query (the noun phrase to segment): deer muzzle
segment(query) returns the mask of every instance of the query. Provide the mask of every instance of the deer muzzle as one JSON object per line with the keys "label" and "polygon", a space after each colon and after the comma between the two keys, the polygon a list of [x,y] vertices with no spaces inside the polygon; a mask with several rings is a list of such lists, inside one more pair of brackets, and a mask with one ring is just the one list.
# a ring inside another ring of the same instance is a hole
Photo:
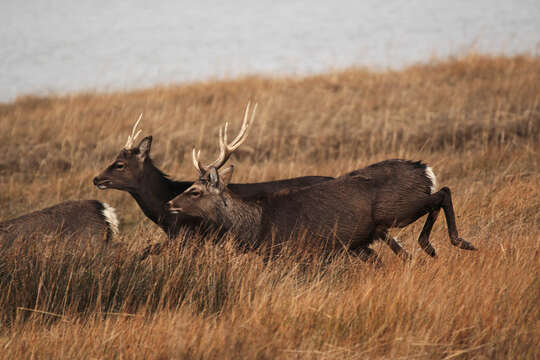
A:
{"label": "deer muzzle", "polygon": [[101,190],[107,189],[108,187],[112,182],[111,180],[105,179],[101,179],[97,177],[96,176],[93,180],[93,184]]}
{"label": "deer muzzle", "polygon": [[178,207],[175,206],[173,200],[167,202],[167,206],[170,213],[175,214],[177,214],[181,212],[182,210],[182,208]]}

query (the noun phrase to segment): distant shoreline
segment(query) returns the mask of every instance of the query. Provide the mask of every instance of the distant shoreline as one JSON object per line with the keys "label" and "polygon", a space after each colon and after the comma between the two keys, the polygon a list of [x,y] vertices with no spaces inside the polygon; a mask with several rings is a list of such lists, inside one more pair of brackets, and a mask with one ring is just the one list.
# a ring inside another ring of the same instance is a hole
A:
{"label": "distant shoreline", "polygon": [[218,83],[243,82],[246,79],[256,78],[264,80],[291,80],[300,81],[304,79],[323,77],[353,71],[358,71],[373,74],[380,74],[400,72],[405,72],[411,69],[422,67],[436,66],[442,64],[449,64],[476,58],[495,59],[508,59],[521,58],[540,59],[540,54],[533,55],[529,53],[516,54],[511,56],[505,55],[495,55],[472,52],[461,56],[451,56],[444,58],[440,58],[434,57],[428,60],[418,62],[396,69],[390,67],[386,68],[379,68],[376,66],[350,66],[341,68],[331,69],[321,72],[306,74],[283,74],[279,73],[273,74],[260,73],[236,75],[237,76],[221,76],[210,77],[205,79],[157,84],[145,86],[120,89],[91,89],[76,91],[37,93],[22,94],[11,100],[5,101],[0,101],[0,105],[8,105],[23,101],[38,99],[69,98],[73,97],[93,95],[102,96],[117,94],[126,94],[146,92],[154,90],[162,90],[200,85],[208,85]]}

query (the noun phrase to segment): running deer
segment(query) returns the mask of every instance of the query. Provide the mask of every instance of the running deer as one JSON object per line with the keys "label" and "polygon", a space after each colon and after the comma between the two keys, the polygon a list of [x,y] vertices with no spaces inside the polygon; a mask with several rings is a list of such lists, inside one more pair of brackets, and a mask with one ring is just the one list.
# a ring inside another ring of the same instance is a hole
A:
{"label": "running deer", "polygon": [[[166,203],[193,185],[193,181],[175,181],[155,166],[150,155],[152,136],[148,136],[142,139],[138,146],[133,145],[141,130],[135,131],[141,119],[141,115],[134,125],[125,145],[113,163],[100,174],[93,179],[94,185],[101,189],[115,189],[128,192],[135,200],[145,215],[162,229],[167,234],[168,242],[148,246],[143,252],[142,259],[149,255],[158,253],[172,240],[176,238],[182,229],[193,231],[200,228],[200,219],[178,214],[169,213]],[[321,176],[306,176],[289,179],[249,184],[229,184],[229,188],[233,193],[244,196],[251,196],[264,193],[270,193],[288,188],[306,186],[329,180],[334,178]],[[244,120],[238,138],[243,137],[247,131],[250,123],[248,118],[249,104],[244,115]],[[253,120],[254,111],[251,118]]]}
{"label": "running deer", "polygon": [[0,223],[0,247],[10,247],[16,239],[21,239],[26,241],[41,239],[48,236],[57,239],[65,238],[74,239],[84,239],[102,245],[109,243],[114,235],[118,233],[119,223],[114,208],[105,203],[95,200],[82,200],[78,201],[68,201]]}
{"label": "running deer", "polygon": [[199,160],[200,152],[193,151],[193,163],[199,174],[199,179],[185,191],[169,202],[170,213],[199,218],[214,227],[231,232],[243,248],[256,249],[263,245],[272,246],[288,241],[301,234],[307,233],[313,245],[330,247],[334,250],[341,248],[358,253],[362,260],[380,264],[377,254],[368,247],[376,240],[384,241],[399,256],[405,260],[410,257],[388,233],[388,229],[395,227],[405,227],[424,215],[428,216],[418,240],[423,250],[434,258],[435,252],[429,241],[429,235],[441,208],[445,213],[451,244],[462,249],[475,250],[474,246],[458,237],[450,189],[446,186],[436,192],[436,179],[432,169],[423,163],[397,159],[383,161],[346,174],[338,178],[301,188],[284,190],[271,194],[248,196],[232,192],[228,185],[233,173],[232,166],[218,172],[243,139],[239,139],[232,147],[227,146],[220,131],[220,155],[215,162],[204,167]]}

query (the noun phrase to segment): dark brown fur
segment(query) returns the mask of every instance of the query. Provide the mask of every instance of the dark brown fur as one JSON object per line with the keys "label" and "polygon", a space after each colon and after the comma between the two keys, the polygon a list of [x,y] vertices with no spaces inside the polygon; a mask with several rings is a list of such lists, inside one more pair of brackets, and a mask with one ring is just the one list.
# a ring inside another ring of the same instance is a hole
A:
{"label": "dark brown fur", "polygon": [[48,237],[52,240],[71,238],[83,239],[87,241],[102,244],[108,243],[111,239],[113,235],[113,228],[106,220],[104,213],[105,208],[104,204],[96,200],[82,200],[80,201],[68,201],[0,223],[0,242],[3,248],[10,246],[18,239],[23,241],[36,240],[40,240]]}
{"label": "dark brown fur", "polygon": [[[101,189],[114,189],[126,191],[134,198],[145,215],[160,227],[167,235],[169,239],[175,239],[182,229],[194,230],[200,228],[200,219],[178,214],[172,214],[168,211],[167,202],[171,200],[191,186],[194,182],[178,181],[172,180],[154,165],[150,156],[152,137],[149,136],[141,140],[138,146],[132,149],[123,149],[112,164],[93,180],[94,184]],[[332,179],[331,177],[315,176],[307,176],[276,181],[251,184],[229,184],[231,191],[242,196],[252,196],[257,194],[274,192],[285,188],[306,186]],[[145,249],[143,257],[151,253],[158,253],[167,243],[154,245]]]}
{"label": "dark brown fur", "polygon": [[389,228],[406,226],[426,214],[430,214],[419,240],[424,250],[433,257],[436,253],[429,243],[429,233],[440,208],[445,210],[452,244],[463,249],[475,249],[471,245],[458,237],[449,189],[445,188],[431,195],[432,180],[426,175],[426,164],[397,159],[384,161],[349,173],[335,179],[299,189],[286,190],[273,194],[264,194],[257,196],[241,196],[230,191],[226,185],[231,173],[219,176],[214,168],[204,175],[189,189],[170,202],[171,209],[185,215],[199,217],[212,225],[232,232],[243,246],[252,249],[265,245],[285,242],[306,231],[313,245],[335,250],[345,249],[359,253],[363,258],[378,262],[376,255],[368,246],[375,240],[385,240],[395,252],[405,258],[409,256],[393,245],[387,232]]}

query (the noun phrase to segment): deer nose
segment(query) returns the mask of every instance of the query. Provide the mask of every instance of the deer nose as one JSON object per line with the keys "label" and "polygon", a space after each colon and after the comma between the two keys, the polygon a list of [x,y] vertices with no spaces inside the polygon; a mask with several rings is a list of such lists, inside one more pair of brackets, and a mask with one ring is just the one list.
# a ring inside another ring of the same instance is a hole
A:
{"label": "deer nose", "polygon": [[93,180],[93,184],[96,185],[98,184],[98,177],[95,177]]}
{"label": "deer nose", "polygon": [[172,200],[171,200],[167,202],[167,205],[169,209],[174,207],[173,202]]}

